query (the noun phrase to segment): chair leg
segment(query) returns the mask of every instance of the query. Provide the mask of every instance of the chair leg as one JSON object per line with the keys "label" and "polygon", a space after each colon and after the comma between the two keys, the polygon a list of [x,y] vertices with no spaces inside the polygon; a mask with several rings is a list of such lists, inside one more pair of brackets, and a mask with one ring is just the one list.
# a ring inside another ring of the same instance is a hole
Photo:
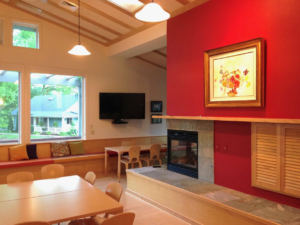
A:
{"label": "chair leg", "polygon": [[127,163],[125,165],[126,167],[126,171],[129,167],[129,164]]}
{"label": "chair leg", "polygon": [[142,168],[142,164],[140,160],[139,163],[139,167]]}
{"label": "chair leg", "polygon": [[158,159],[159,163],[159,165],[162,165],[162,163],[161,159]]}
{"label": "chair leg", "polygon": [[150,160],[147,160],[147,167],[151,166],[150,165]]}

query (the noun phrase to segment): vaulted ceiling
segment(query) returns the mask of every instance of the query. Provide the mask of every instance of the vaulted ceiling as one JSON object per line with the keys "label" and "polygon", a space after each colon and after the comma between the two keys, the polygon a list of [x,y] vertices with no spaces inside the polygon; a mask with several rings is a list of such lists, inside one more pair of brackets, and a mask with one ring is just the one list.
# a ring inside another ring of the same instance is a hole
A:
{"label": "vaulted ceiling", "polygon": [[[159,23],[148,23],[137,20],[134,15],[138,10],[132,13],[131,13],[107,0],[80,0],[81,16],[81,31],[83,36],[105,46],[110,46],[127,38],[145,30]],[[78,0],[0,0],[0,2],[40,18],[76,33],[78,32],[78,11],[77,13]],[[155,2],[159,4],[174,17],[209,0],[155,0]],[[144,4],[151,2],[151,0],[138,0]],[[75,7],[69,7],[72,3]]]}

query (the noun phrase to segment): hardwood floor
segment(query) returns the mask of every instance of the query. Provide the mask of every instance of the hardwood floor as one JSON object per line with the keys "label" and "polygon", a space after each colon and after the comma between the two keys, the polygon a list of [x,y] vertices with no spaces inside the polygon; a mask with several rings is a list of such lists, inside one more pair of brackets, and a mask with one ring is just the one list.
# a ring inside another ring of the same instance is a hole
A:
{"label": "hardwood floor", "polygon": [[[127,185],[126,176],[122,174],[121,181],[121,185],[123,186],[124,190],[120,203],[124,205],[124,212],[134,212],[136,216],[135,218],[134,225],[187,225],[187,223],[178,219],[159,209],[133,196],[125,192]],[[112,173],[105,177],[101,174],[97,174],[97,178],[94,185],[96,187],[105,192],[106,187],[109,182],[118,182],[117,174],[112,174]],[[60,223],[60,225],[66,225],[69,223],[67,222],[63,223]]]}

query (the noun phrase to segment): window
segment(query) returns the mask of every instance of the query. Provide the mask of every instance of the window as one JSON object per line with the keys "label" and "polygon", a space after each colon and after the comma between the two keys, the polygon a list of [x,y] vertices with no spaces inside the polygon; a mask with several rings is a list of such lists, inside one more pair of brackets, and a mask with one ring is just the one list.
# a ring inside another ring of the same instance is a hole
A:
{"label": "window", "polygon": [[38,49],[39,47],[39,38],[38,25],[22,23],[20,22],[14,22],[13,25],[13,46],[23,47],[30,48]]}
{"label": "window", "polygon": [[50,140],[73,139],[78,139],[82,138],[82,86],[83,78],[76,76],[70,76],[50,74],[32,73],[31,76],[31,118],[34,122],[31,126],[31,141]]}
{"label": "window", "polygon": [[67,124],[72,124],[72,118],[67,118]]}
{"label": "window", "polygon": [[20,119],[19,112],[19,72],[13,71],[8,71],[0,70],[0,144],[6,143],[10,143],[19,142],[19,117]]}

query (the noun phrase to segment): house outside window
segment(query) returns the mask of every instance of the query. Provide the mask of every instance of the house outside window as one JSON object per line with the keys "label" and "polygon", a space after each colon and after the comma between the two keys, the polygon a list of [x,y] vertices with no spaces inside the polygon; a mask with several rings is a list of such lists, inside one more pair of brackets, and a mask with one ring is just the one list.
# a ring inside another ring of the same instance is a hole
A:
{"label": "house outside window", "polygon": [[67,118],[67,124],[72,124],[72,118]]}
{"label": "house outside window", "polygon": [[83,77],[36,73],[31,73],[31,119],[35,122],[31,126],[31,141],[55,140],[70,139],[82,139],[82,89]]}
{"label": "house outside window", "polygon": [[10,71],[0,70],[0,144],[11,143],[18,143],[20,138],[19,137],[19,120],[20,116],[19,103],[19,72],[14,71]]}
{"label": "house outside window", "polygon": [[35,24],[31,24],[19,22],[13,22],[13,46],[22,47],[28,48],[39,49],[39,26]]}

